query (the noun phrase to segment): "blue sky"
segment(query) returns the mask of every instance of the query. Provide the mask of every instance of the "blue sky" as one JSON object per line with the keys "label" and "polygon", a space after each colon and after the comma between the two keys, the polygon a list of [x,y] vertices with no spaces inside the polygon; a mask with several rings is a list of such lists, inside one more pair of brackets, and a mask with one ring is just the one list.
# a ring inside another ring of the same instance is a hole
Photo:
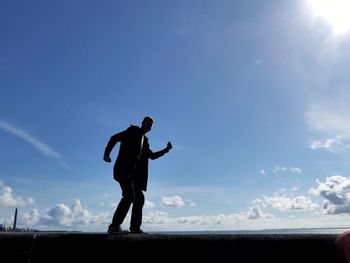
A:
{"label": "blue sky", "polygon": [[[152,115],[156,121],[148,136],[152,150],[161,150],[170,140],[174,147],[170,154],[151,162],[143,226],[144,230],[227,230],[306,227],[348,227],[350,207],[349,149],[350,145],[349,68],[350,49],[349,22],[342,12],[348,7],[344,1],[298,1],[256,0],[242,1],[78,1],[0,1],[0,85],[1,89],[0,104],[0,224],[12,225],[15,207],[19,208],[18,226],[40,229],[60,229],[105,232],[120,197],[119,185],[112,180],[112,165],[103,162],[102,155],[109,137],[133,124],[139,125],[145,115]],[[114,159],[117,153],[117,146],[112,153]],[[128,216],[123,227],[128,228]]]}

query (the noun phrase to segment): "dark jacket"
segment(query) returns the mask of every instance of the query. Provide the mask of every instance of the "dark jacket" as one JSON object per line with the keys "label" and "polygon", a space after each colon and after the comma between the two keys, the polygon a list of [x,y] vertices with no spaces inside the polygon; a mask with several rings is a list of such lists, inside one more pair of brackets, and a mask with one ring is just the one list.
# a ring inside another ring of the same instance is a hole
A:
{"label": "dark jacket", "polygon": [[116,143],[120,142],[120,146],[118,156],[115,162],[113,172],[115,180],[119,181],[131,176],[134,182],[134,187],[138,189],[147,190],[148,172],[148,160],[151,159],[153,160],[162,156],[169,151],[165,150],[166,149],[156,152],[152,152],[149,147],[148,138],[144,135],[143,145],[141,154],[140,156],[140,151],[142,136],[142,132],[141,128],[137,126],[131,125],[129,128],[119,133],[113,135],[110,139],[105,149],[104,155],[109,156]]}

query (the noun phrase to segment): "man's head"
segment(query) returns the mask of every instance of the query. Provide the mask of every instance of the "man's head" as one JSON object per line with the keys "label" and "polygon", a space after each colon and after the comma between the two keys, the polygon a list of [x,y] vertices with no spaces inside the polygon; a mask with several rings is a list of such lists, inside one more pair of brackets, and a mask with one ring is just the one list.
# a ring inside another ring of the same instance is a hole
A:
{"label": "man's head", "polygon": [[148,116],[147,116],[143,119],[141,129],[142,129],[144,133],[146,133],[150,131],[152,127],[154,121],[152,117]]}

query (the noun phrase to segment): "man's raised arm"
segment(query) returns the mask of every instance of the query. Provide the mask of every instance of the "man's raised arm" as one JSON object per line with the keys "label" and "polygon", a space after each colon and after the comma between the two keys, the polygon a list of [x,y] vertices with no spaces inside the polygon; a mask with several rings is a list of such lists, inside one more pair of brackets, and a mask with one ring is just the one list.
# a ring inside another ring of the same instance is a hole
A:
{"label": "man's raised arm", "polygon": [[172,149],[172,145],[171,142],[168,142],[166,147],[162,150],[161,151],[153,152],[149,149],[149,153],[148,154],[149,158],[153,160],[158,158],[162,156],[166,153],[167,153]]}

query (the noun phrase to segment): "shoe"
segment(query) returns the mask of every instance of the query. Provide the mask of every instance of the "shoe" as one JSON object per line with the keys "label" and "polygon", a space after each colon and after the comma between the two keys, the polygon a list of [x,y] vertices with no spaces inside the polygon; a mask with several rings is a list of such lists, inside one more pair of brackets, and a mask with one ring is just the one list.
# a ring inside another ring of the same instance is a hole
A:
{"label": "shoe", "polygon": [[148,234],[148,233],[143,231],[142,229],[130,229],[130,234]]}
{"label": "shoe", "polygon": [[128,232],[129,231],[122,230],[121,226],[119,225],[111,225],[108,227],[108,231],[106,231],[110,234],[127,234]]}

